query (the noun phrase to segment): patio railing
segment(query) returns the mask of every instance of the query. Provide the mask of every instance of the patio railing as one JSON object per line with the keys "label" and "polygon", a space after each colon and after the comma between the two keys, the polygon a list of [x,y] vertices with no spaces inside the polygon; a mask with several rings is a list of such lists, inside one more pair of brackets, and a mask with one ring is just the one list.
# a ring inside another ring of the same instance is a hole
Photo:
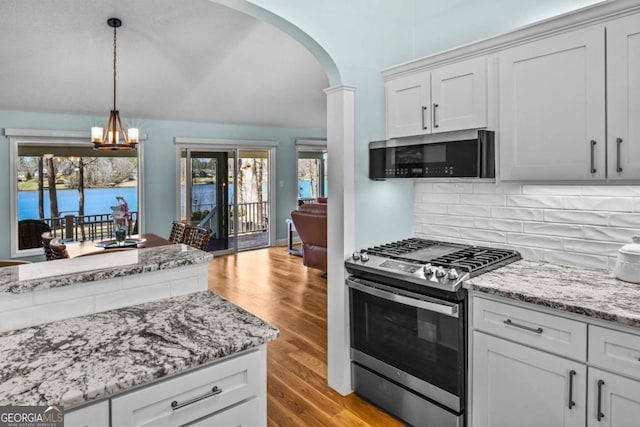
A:
{"label": "patio railing", "polygon": [[[42,219],[50,226],[52,235],[61,239],[79,241],[107,239],[113,237],[113,217],[111,213],[100,214],[77,216],[79,215],[66,215],[55,218],[46,218]],[[238,204],[239,226],[238,235],[257,232],[264,232],[268,230],[268,202],[254,202]],[[129,222],[129,235],[138,233],[137,227],[138,211],[131,211]],[[211,214],[200,220],[198,225],[213,228],[211,222],[215,220],[216,216]],[[229,233],[233,234],[234,228],[233,216],[235,213],[233,207],[229,207]]]}
{"label": "patio railing", "polygon": [[[88,240],[99,240],[113,237],[113,217],[111,213],[106,214],[85,215],[81,216],[75,215],[66,215],[55,218],[44,218],[43,221],[49,225],[51,229],[51,234],[55,237],[67,240],[83,241]],[[129,212],[129,234],[133,234],[137,233],[137,225],[138,211]]]}

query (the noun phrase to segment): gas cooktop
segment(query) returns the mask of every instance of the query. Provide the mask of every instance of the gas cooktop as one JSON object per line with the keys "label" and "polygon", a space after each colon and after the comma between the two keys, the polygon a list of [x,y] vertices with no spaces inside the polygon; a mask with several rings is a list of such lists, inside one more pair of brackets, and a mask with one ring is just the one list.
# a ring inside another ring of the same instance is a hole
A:
{"label": "gas cooktop", "polygon": [[351,273],[356,275],[364,273],[375,280],[379,276],[397,281],[404,281],[452,292],[457,291],[464,280],[495,269],[521,259],[521,255],[517,251],[504,249],[468,245],[417,238],[408,239],[377,246],[356,252],[345,263],[347,270]]}

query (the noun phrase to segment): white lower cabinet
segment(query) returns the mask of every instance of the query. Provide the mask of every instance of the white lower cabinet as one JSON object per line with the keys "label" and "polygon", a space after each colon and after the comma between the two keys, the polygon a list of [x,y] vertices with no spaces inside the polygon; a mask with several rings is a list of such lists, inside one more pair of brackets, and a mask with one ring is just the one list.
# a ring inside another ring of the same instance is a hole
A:
{"label": "white lower cabinet", "polygon": [[471,410],[469,427],[562,427],[566,426],[609,427],[640,427],[640,331],[607,324],[586,318],[582,321],[577,317],[531,304],[498,301],[494,298],[485,298],[472,294],[471,355],[471,383],[469,399]]}
{"label": "white lower cabinet", "polygon": [[584,427],[586,414],[586,366],[582,364],[479,332],[474,332],[473,375],[473,425],[477,427],[546,427],[577,426]]}
{"label": "white lower cabinet", "polygon": [[595,368],[589,368],[589,380],[590,388],[589,392],[588,427],[640,427],[640,382]]}
{"label": "white lower cabinet", "polygon": [[[133,391],[111,399],[111,418],[113,426],[138,426],[159,427],[180,426],[209,418],[209,423],[201,424],[213,426],[213,420],[233,418],[234,408],[249,400],[256,399],[260,395],[263,399],[267,397],[263,390],[266,371],[261,352],[255,351],[247,354],[222,361],[208,367],[196,370],[186,374]],[[261,411],[255,410],[242,415],[243,423],[234,421],[234,425],[247,425],[256,426],[261,425]],[[226,410],[231,410],[230,414],[224,414]]]}
{"label": "white lower cabinet", "polygon": [[65,413],[64,416],[64,427],[110,427],[109,414],[109,400],[104,400],[99,402],[88,405],[82,407]]}
{"label": "white lower cabinet", "polygon": [[196,426],[216,427],[239,426],[261,427],[266,425],[266,344],[257,348],[238,355],[228,357],[207,366],[171,376],[102,401],[69,411],[65,416],[65,427],[132,427],[136,426],[159,427]]}

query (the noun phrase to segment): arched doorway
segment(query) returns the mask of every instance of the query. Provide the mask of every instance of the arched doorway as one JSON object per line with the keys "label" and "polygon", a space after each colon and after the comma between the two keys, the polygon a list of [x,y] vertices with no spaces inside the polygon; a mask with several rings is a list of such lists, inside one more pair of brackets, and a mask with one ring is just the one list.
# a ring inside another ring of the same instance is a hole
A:
{"label": "arched doorway", "polygon": [[327,98],[327,147],[331,165],[331,175],[329,181],[329,193],[331,197],[328,206],[328,274],[327,289],[328,385],[343,395],[351,393],[350,371],[348,299],[345,281],[344,258],[354,250],[354,188],[355,90],[354,86],[344,84],[337,65],[333,59],[323,47],[296,25],[269,11],[245,0],[209,0],[254,17],[275,26],[289,35],[305,47],[317,58],[327,75],[330,85],[325,91]]}

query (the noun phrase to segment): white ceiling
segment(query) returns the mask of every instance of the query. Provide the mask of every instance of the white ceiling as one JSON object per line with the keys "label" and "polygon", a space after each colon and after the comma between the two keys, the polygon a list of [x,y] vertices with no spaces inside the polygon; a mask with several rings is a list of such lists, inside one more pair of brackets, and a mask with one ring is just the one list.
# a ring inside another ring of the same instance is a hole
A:
{"label": "white ceiling", "polygon": [[145,119],[150,119],[308,128],[326,128],[326,103],[323,89],[328,87],[328,80],[317,60],[297,42],[281,31],[251,17],[205,0],[0,0],[0,110],[8,110],[105,116],[112,107],[113,30],[105,23],[109,17],[119,17],[123,22],[117,33],[117,106],[128,125],[137,125]]}

